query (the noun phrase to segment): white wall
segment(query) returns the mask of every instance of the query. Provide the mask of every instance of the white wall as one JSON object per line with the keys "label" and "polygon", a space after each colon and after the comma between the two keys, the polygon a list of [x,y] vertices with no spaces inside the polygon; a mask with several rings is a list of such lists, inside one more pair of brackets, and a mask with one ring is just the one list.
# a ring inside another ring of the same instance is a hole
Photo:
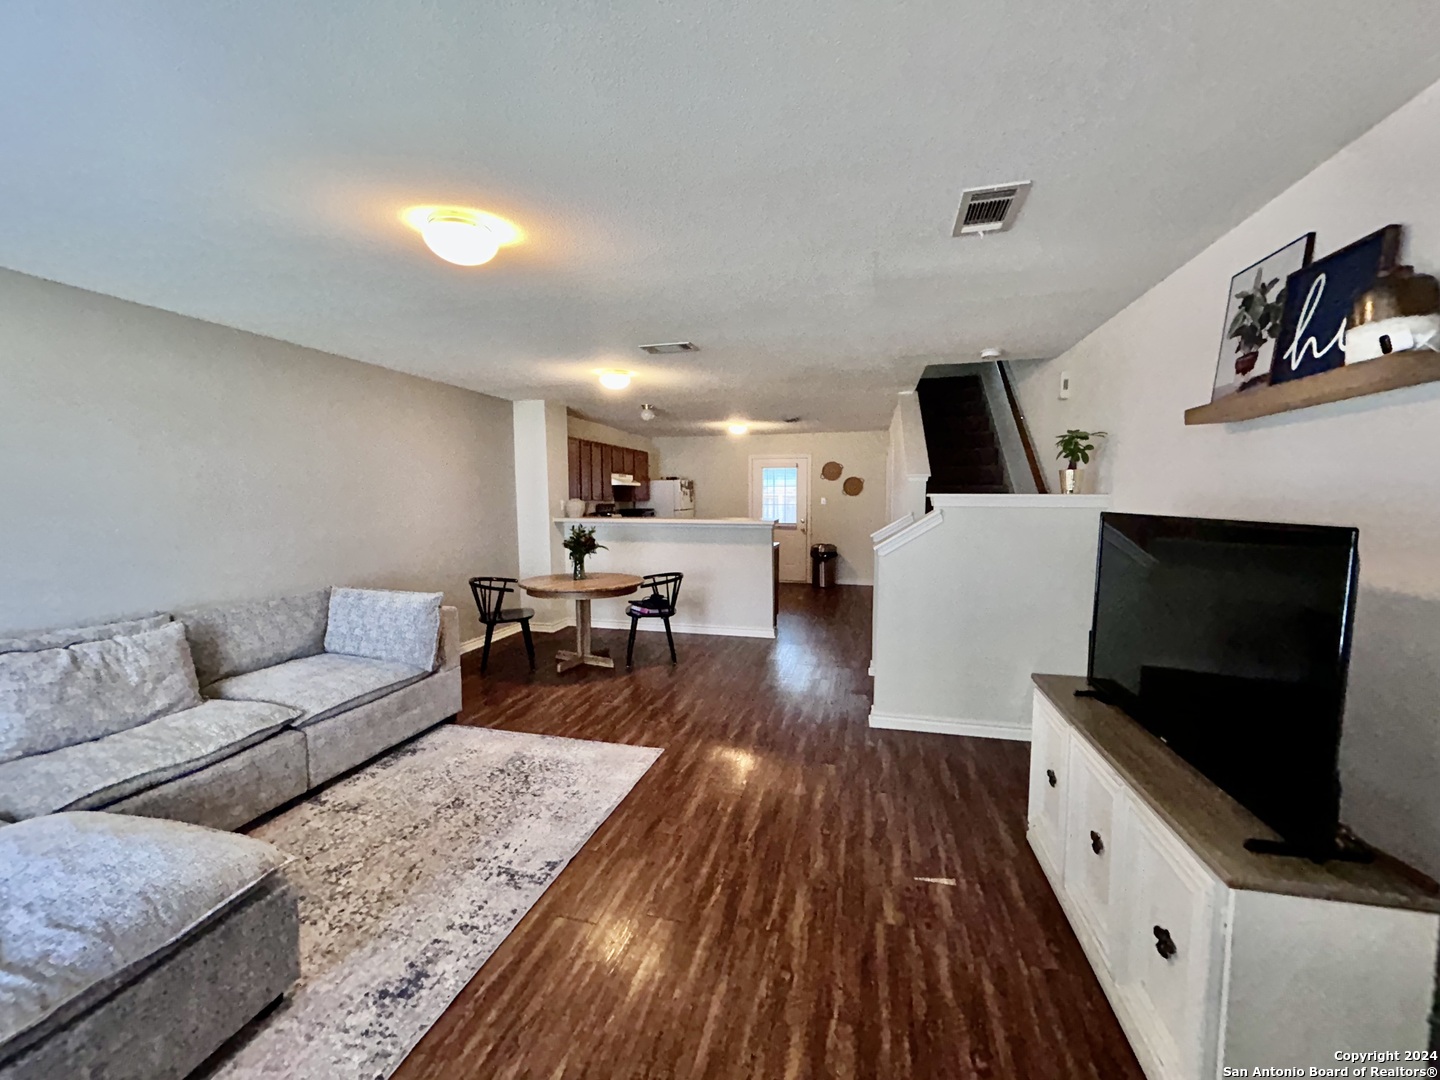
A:
{"label": "white wall", "polygon": [[[1435,188],[1440,171],[1440,88],[1437,84],[1335,156],[1060,357],[1022,371],[1018,390],[1040,447],[1068,427],[1101,428],[1112,433],[1100,463],[1102,487],[1120,510],[1357,525],[1361,534],[1361,584],[1342,757],[1345,819],[1364,837],[1440,876],[1440,557],[1440,471],[1435,454],[1440,426],[1440,383],[1239,424],[1185,428],[1184,409],[1208,401],[1220,347],[1227,290],[1232,274],[1309,230],[1317,231],[1317,255],[1323,255],[1393,221],[1406,225],[1406,260],[1432,272],[1440,268],[1440,204]],[[1072,398],[1057,400],[1059,371],[1073,373]]]}
{"label": "white wall", "polygon": [[333,583],[440,590],[461,610],[463,636],[474,636],[477,620],[466,580],[474,573],[514,573],[516,553],[510,402],[22,275],[0,270],[0,631],[42,627],[111,615],[270,595]]}
{"label": "white wall", "polygon": [[[664,474],[692,478],[696,486],[696,518],[749,517],[749,457],[795,454],[810,454],[811,543],[835,543],[840,557],[836,580],[843,584],[869,584],[873,581],[871,533],[888,523],[886,499],[887,463],[887,436],[885,431],[733,436],[662,437],[656,440]],[[826,481],[820,475],[821,467],[832,459],[845,466],[840,480]],[[842,490],[843,480],[857,475],[866,481],[860,496],[846,496]]]}
{"label": "white wall", "polygon": [[887,522],[895,521],[909,514],[918,519],[925,514],[926,490],[930,470],[918,395],[913,389],[899,394],[888,432],[887,468],[889,480]]}
{"label": "white wall", "polygon": [[652,439],[603,424],[574,416],[568,416],[568,433],[571,437],[644,451],[651,454],[651,469],[654,476],[656,466],[655,457],[657,453],[655,443]]}
{"label": "white wall", "polygon": [[873,649],[874,698],[870,726],[1028,740],[1033,672],[1083,675],[1086,671],[1099,515],[1106,505],[1103,498],[1080,496],[1000,495],[934,495],[935,512],[877,546]]}
{"label": "white wall", "polygon": [[[568,491],[568,423],[564,404],[533,399],[513,402],[516,515],[519,577],[549,574],[563,569],[563,548],[552,522],[564,514]],[[536,615],[533,629],[543,632],[552,631],[573,621],[572,606],[563,601],[534,598],[522,593],[506,597],[507,605],[532,607]]]}

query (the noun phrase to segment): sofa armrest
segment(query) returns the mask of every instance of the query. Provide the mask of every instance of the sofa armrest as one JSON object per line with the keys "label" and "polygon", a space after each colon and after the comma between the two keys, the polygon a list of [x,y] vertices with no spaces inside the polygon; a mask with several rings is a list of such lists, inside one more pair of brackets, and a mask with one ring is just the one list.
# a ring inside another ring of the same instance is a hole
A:
{"label": "sofa armrest", "polygon": [[461,654],[461,644],[458,608],[442,605],[440,609],[439,670],[448,670],[459,666]]}

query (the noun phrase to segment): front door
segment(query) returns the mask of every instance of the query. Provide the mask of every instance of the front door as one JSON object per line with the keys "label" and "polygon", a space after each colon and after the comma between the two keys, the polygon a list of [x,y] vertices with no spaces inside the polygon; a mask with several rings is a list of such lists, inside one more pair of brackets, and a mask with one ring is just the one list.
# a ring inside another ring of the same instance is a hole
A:
{"label": "front door", "polygon": [[809,535],[808,526],[809,504],[808,483],[810,464],[808,454],[784,457],[750,457],[750,509],[752,517],[775,522],[774,536],[780,545],[780,581],[785,582],[805,582],[809,580]]}

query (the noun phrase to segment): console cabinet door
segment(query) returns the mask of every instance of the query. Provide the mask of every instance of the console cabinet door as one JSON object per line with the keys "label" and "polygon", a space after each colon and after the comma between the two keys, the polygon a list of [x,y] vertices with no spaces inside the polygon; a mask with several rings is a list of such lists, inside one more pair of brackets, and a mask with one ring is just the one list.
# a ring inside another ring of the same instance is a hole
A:
{"label": "console cabinet door", "polygon": [[[1123,788],[1117,775],[1083,738],[1072,736],[1066,776],[1068,782],[1064,881],[1066,893],[1081,920],[1082,942],[1097,954],[1091,960],[1108,969],[1111,964],[1112,894],[1114,887],[1114,867],[1120,855],[1114,828]],[[1083,941],[1087,933],[1091,940]]]}
{"label": "console cabinet door", "polygon": [[1066,797],[1068,788],[1067,763],[1070,739],[1066,726],[1037,693],[1034,700],[1032,720],[1031,765],[1029,792],[1029,830],[1032,842],[1057,885],[1063,880]]}
{"label": "console cabinet door", "polygon": [[1215,1076],[1219,986],[1223,933],[1218,917],[1223,888],[1167,828],[1131,795],[1125,800],[1121,843],[1126,891],[1122,910],[1117,912],[1115,939],[1124,956],[1117,959],[1120,988],[1137,1017],[1140,1034],[1154,1058],[1163,1063],[1166,1076],[1194,1080]]}

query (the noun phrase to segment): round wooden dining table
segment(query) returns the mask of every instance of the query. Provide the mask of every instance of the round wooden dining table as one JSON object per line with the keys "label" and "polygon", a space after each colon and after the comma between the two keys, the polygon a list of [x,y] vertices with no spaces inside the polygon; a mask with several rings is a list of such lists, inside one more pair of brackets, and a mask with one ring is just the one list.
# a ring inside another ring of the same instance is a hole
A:
{"label": "round wooden dining table", "polygon": [[557,674],[584,665],[613,669],[614,663],[607,651],[593,652],[591,646],[591,600],[618,597],[635,593],[642,586],[642,579],[635,575],[616,573],[594,573],[578,579],[568,574],[542,575],[519,580],[519,587],[532,596],[544,598],[574,599],[576,608],[576,651],[560,650],[557,654]]}

